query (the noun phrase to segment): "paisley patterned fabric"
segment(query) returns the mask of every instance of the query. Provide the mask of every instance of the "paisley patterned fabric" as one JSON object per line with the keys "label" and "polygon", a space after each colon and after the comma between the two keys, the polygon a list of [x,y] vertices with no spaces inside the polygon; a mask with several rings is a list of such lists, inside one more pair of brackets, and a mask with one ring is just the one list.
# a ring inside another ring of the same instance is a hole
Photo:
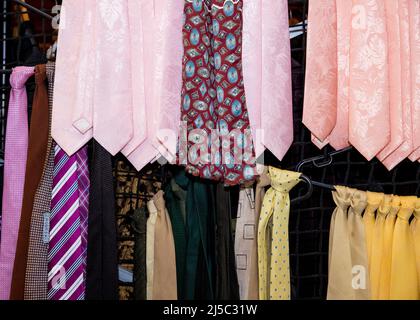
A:
{"label": "paisley patterned fabric", "polygon": [[183,31],[184,54],[183,61],[183,77],[181,117],[184,127],[180,139],[179,160],[181,164],[185,164],[187,172],[201,177],[225,182],[226,185],[234,185],[247,181],[253,180],[255,176],[255,157],[246,102],[243,80],[242,63],[242,0],[185,0],[184,14],[185,20]]}

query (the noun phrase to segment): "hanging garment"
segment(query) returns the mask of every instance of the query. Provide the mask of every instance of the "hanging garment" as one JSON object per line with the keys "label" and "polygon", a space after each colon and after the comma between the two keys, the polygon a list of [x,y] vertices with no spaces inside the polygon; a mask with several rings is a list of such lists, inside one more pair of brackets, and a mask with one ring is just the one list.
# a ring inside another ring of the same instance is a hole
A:
{"label": "hanging garment", "polygon": [[166,206],[170,217],[175,245],[176,260],[177,282],[178,300],[185,300],[185,293],[186,273],[185,275],[186,267],[186,249],[187,245],[186,222],[186,191],[181,188],[176,182],[173,178],[164,190]]}
{"label": "hanging garment", "polygon": [[[133,95],[132,68],[131,59],[137,58],[132,56],[130,45],[129,11],[127,0],[115,0],[111,2],[107,0],[97,0],[95,6],[93,27],[95,34],[95,51],[97,55],[95,62],[95,80],[93,90],[93,99],[94,103],[92,113],[93,137],[109,152],[114,155],[120,151],[129,143],[133,136]],[[117,55],[118,61],[114,60]],[[82,122],[86,119],[82,118]]]}
{"label": "hanging garment", "polygon": [[388,35],[389,56],[388,54],[389,75],[390,121],[391,139],[389,143],[377,156],[380,161],[382,161],[400,147],[403,142],[404,135],[402,98],[401,85],[402,70],[401,69],[402,58],[400,50],[401,45],[400,34],[400,19],[398,14],[399,10],[399,1],[385,1],[386,21],[386,27]]}
{"label": "hanging garment", "polygon": [[[95,68],[94,54],[96,49],[88,46],[94,44],[93,24],[92,18],[96,16],[94,12],[95,8],[95,2],[78,0],[65,0],[62,4],[62,8],[65,12],[65,24],[60,24],[59,37],[58,44],[59,48],[56,60],[56,71],[54,93],[52,124],[52,136],[57,143],[67,154],[72,155],[88,142],[93,137],[92,122],[92,113],[93,95],[94,68]],[[86,111],[83,117],[84,121],[79,121],[78,129],[73,124],[75,119],[74,115],[81,113],[74,108],[79,108]],[[85,129],[80,132],[79,129]]]}
{"label": "hanging garment", "polygon": [[25,170],[27,158],[28,146],[28,127],[26,82],[34,73],[34,67],[18,67],[13,69],[10,79],[11,89],[8,109],[5,148],[5,156],[3,186],[2,211],[2,227],[0,247],[0,279],[2,279],[2,284],[0,287],[0,300],[8,300],[10,296],[13,268],[15,257],[23,197],[25,178]]}
{"label": "hanging garment", "polygon": [[392,195],[385,195],[383,200],[377,211],[377,215],[374,226],[372,238],[371,259],[371,266],[370,275],[372,294],[372,299],[376,300],[379,299],[380,289],[380,275],[382,262],[382,258],[384,255],[383,248],[384,250],[384,231],[386,218],[388,214],[391,209]]}
{"label": "hanging garment", "polygon": [[145,91],[146,84],[144,52],[145,45],[144,40],[144,32],[143,5],[144,1],[138,1],[128,0],[124,2],[127,6],[127,20],[129,35],[129,48],[117,48],[120,50],[122,49],[129,50],[130,57],[128,62],[130,65],[130,73],[125,76],[130,76],[131,90],[131,94],[132,114],[132,119],[124,119],[133,123],[132,139],[122,148],[121,153],[127,156],[137,148],[147,138],[147,120]]}
{"label": "hanging garment", "polygon": [[27,260],[24,293],[24,300],[47,300],[48,266],[48,243],[49,225],[44,222],[49,220],[49,213],[51,206],[51,200],[53,179],[55,143],[53,141],[51,135],[51,124],[53,95],[55,66],[55,62],[48,62],[46,66],[46,73],[48,80],[48,94],[49,116],[47,149],[46,153],[47,157],[44,162],[43,173],[34,197],[34,202],[31,216]]}
{"label": "hanging garment", "polygon": [[415,249],[416,264],[417,268],[418,284],[418,289],[420,293],[420,199],[417,199],[417,200],[414,213],[414,218],[411,222],[410,227],[413,234],[414,243]]}
{"label": "hanging garment", "polygon": [[186,222],[188,238],[187,247],[186,279],[185,290],[185,299],[190,300],[194,299],[201,300],[213,300],[215,296],[214,291],[214,270],[215,266],[214,255],[214,236],[210,227],[215,224],[214,217],[214,206],[209,195],[214,191],[212,186],[194,178],[188,178],[184,175],[177,178],[177,183],[182,187],[187,190],[187,215]]}
{"label": "hanging garment", "polygon": [[[290,300],[290,276],[289,253],[288,228],[289,220],[290,202],[289,193],[291,189],[299,183],[300,173],[282,170],[270,167],[269,174],[271,181],[271,187],[267,192],[264,198],[258,229],[258,248],[259,270],[259,296],[260,300]],[[268,249],[271,253],[270,255],[266,254]]]}
{"label": "hanging garment", "polygon": [[86,273],[85,254],[86,250],[85,243],[85,231],[86,223],[84,214],[86,204],[86,200],[89,196],[86,187],[86,173],[87,155],[86,148],[81,149],[77,154],[69,157],[59,146],[55,146],[54,170],[53,185],[50,216],[48,259],[48,300],[85,300],[85,279]]}
{"label": "hanging garment", "polygon": [[157,216],[155,224],[154,255],[153,287],[152,296],[152,300],[177,300],[177,289],[176,266],[175,248],[170,218],[165,205],[165,201],[163,197],[163,191],[159,191],[153,198],[153,201],[157,209]]}
{"label": "hanging garment", "polygon": [[89,200],[90,182],[88,160],[87,147],[81,149],[76,153],[77,161],[78,188],[79,190],[79,201],[80,223],[81,240],[82,254],[82,263],[85,280],[86,280],[87,253],[88,231]]}
{"label": "hanging garment", "polygon": [[272,185],[270,177],[268,173],[269,169],[268,167],[264,167],[263,173],[259,177],[258,182],[256,186],[255,197],[255,214],[256,212],[255,221],[255,233],[256,233],[252,251],[250,267],[250,275],[251,279],[255,279],[249,282],[248,297],[249,300],[259,300],[259,283],[258,260],[258,249],[257,240],[258,224],[259,220],[264,197],[265,197],[265,187]]}
{"label": "hanging garment", "polygon": [[216,263],[215,276],[215,300],[240,300],[238,278],[236,269],[234,243],[232,235],[232,223],[231,219],[232,215],[231,210],[232,207],[230,199],[231,194],[231,190],[219,183],[215,188],[215,194],[212,202],[215,203],[215,223],[214,227],[215,241],[215,259]]}
{"label": "hanging garment", "polygon": [[[409,13],[410,43],[411,57],[410,65],[412,66],[411,73],[411,89],[412,93],[411,98],[411,106],[413,119],[412,120],[413,124],[416,124],[420,122],[420,57],[420,5],[414,1],[409,1]],[[410,160],[415,161],[420,159],[420,130],[417,125],[413,125],[413,148],[415,151],[409,156]]]}
{"label": "hanging garment", "polygon": [[[242,52],[243,66],[243,73],[245,89],[254,145],[257,159],[267,147],[279,160],[283,159],[293,140],[293,121],[290,42],[288,19],[288,4],[286,0],[276,1],[248,0],[243,2],[243,48]],[[282,122],[282,126],[277,125]]]}
{"label": "hanging garment", "polygon": [[111,155],[98,143],[94,139],[92,149],[92,158],[90,164],[90,180],[89,203],[87,255],[86,282],[86,300],[118,300],[118,268],[117,233],[115,209],[115,198]]}
{"label": "hanging garment", "polygon": [[[364,11],[364,15],[353,17],[352,23],[350,47],[350,79],[349,128],[349,142],[368,160],[373,159],[390,141],[389,83],[388,78],[388,40],[386,31],[385,6],[384,2],[379,0],[353,0],[353,11],[359,9]],[[369,55],[372,50],[376,54],[374,59],[368,59]]]}
{"label": "hanging garment", "polygon": [[306,68],[305,93],[303,115],[303,123],[311,132],[314,138],[321,143],[325,141],[335,127],[337,116],[337,30],[337,16],[335,0],[311,1],[309,5],[308,20],[307,60]]}
{"label": "hanging garment", "polygon": [[368,256],[369,266],[369,271],[371,272],[372,247],[373,238],[374,234],[375,222],[375,215],[376,211],[384,200],[384,193],[379,193],[371,192],[367,191],[367,206],[364,212],[363,217],[363,221],[365,226],[366,238],[366,244]]}
{"label": "hanging garment", "polygon": [[180,138],[179,163],[185,165],[187,172],[199,177],[222,181],[227,185],[236,185],[246,181],[252,181],[255,177],[255,157],[244,89],[242,67],[242,13],[243,1],[219,0],[191,1],[186,0],[184,9],[185,21],[183,32],[184,45],[181,119],[184,132]]}
{"label": "hanging garment", "polygon": [[147,215],[146,208],[142,207],[135,210],[132,217],[132,226],[135,236],[134,259],[134,269],[133,273],[134,277],[134,300],[145,300],[147,299],[146,260],[146,233]]}
{"label": "hanging garment", "polygon": [[398,211],[400,210],[400,203],[401,205],[400,197],[394,195],[392,198],[391,208],[386,218],[384,226],[383,246],[382,253],[381,265],[379,287],[379,300],[388,300],[390,296],[391,265],[392,263],[392,248],[394,228],[395,223]]}
{"label": "hanging garment", "polygon": [[27,159],[22,207],[13,271],[10,296],[11,300],[23,300],[24,296],[24,287],[28,253],[28,247],[31,217],[34,201],[34,197],[42,176],[45,161],[47,154],[49,131],[49,124],[48,95],[46,83],[46,65],[39,65],[35,67],[35,80],[36,84],[32,107]]}
{"label": "hanging garment", "polygon": [[236,266],[240,292],[240,300],[258,300],[258,267],[257,244],[257,234],[259,213],[256,209],[255,197],[253,187],[245,187],[240,190],[238,210],[235,233],[235,242]]}
{"label": "hanging garment", "polygon": [[327,140],[333,148],[337,150],[345,148],[349,146],[349,93],[350,71],[350,50],[351,16],[348,14],[351,10],[352,2],[347,0],[336,0],[337,24],[337,90],[337,106],[335,126]]}
{"label": "hanging garment", "polygon": [[367,300],[371,299],[371,294],[372,288],[370,285],[370,278],[368,264],[368,256],[366,248],[365,226],[364,225],[362,215],[367,205],[367,197],[366,192],[348,188],[348,192],[352,193],[351,203],[348,212],[348,233],[350,244],[352,275],[352,287],[354,291],[354,300]]}
{"label": "hanging garment", "polygon": [[[214,292],[215,284],[215,237],[213,228],[209,227],[215,225],[215,217],[214,196],[214,184],[186,175],[185,170],[179,170],[174,173],[174,177],[166,189],[165,197],[168,204],[168,209],[173,228],[177,261],[177,270],[183,266],[186,269],[178,275],[178,281],[183,281],[183,295],[177,297],[181,300],[212,300],[215,296]],[[185,218],[185,233],[182,224]]]}
{"label": "hanging garment", "polygon": [[332,215],[330,228],[329,249],[329,258],[327,300],[355,300],[355,291],[352,285],[353,280],[352,267],[352,260],[351,247],[349,233],[349,224],[347,215],[349,206],[351,205],[352,197],[355,190],[340,186],[335,186],[336,191],[332,193],[334,201],[337,206]]}
{"label": "hanging garment", "polygon": [[[142,1],[141,8],[144,47],[149,48],[143,52],[144,60],[145,94],[147,135],[145,140],[129,154],[124,152],[130,162],[139,170],[149,163],[155,161],[161,154],[171,163],[175,162],[178,140],[181,98],[182,60],[183,49],[182,40],[183,8],[184,0],[176,0],[172,1]],[[131,11],[137,16],[139,12]]]}
{"label": "hanging garment", "polygon": [[146,232],[147,230],[146,239],[146,245],[147,243],[146,252],[146,277],[147,281],[146,288],[146,294],[147,300],[153,300],[154,274],[154,255],[155,251],[154,249],[155,245],[154,240],[155,242],[155,229],[157,217],[157,209],[155,205],[153,200],[150,200],[147,205],[149,216],[147,220]]}
{"label": "hanging garment", "polygon": [[417,201],[417,197],[400,197],[401,201],[401,207],[397,215],[397,219],[395,225],[393,238],[391,271],[390,290],[390,300],[416,300],[420,299],[420,295],[418,285],[418,280],[414,242],[414,238],[409,226],[409,220],[413,213]]}
{"label": "hanging garment", "polygon": [[411,99],[411,83],[410,46],[409,15],[409,0],[398,0],[398,10],[400,26],[400,34],[401,76],[401,91],[403,118],[404,140],[400,147],[388,156],[383,162],[387,169],[391,170],[398,164],[410,155],[414,151],[413,138],[413,133]]}

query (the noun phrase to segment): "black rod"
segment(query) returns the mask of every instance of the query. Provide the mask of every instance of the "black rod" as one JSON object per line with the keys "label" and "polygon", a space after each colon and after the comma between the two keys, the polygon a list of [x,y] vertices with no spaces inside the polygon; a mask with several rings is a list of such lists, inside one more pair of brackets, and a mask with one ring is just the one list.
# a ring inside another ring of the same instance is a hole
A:
{"label": "black rod", "polygon": [[27,8],[27,9],[44,17],[45,18],[52,20],[53,18],[52,16],[37,8],[31,5],[30,5],[23,1],[17,0],[11,0],[14,2],[18,4],[23,7]]}

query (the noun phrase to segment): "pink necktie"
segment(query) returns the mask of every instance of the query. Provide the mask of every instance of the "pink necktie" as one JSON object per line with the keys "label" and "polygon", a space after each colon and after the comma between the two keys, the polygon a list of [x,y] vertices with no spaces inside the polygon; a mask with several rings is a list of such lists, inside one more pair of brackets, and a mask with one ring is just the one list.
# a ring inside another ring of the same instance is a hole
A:
{"label": "pink necktie", "polygon": [[158,32],[162,37],[155,50],[157,56],[156,91],[157,104],[160,109],[159,117],[157,122],[159,130],[157,133],[157,139],[154,146],[159,150],[160,154],[166,157],[168,161],[172,162],[176,159],[177,147],[181,114],[180,105],[181,105],[182,73],[182,67],[183,47],[182,42],[183,12],[184,2],[181,0],[173,0],[169,1],[159,1],[155,5],[156,16],[159,17]]}
{"label": "pink necktie", "polygon": [[[92,57],[86,47],[89,43],[80,39],[86,39],[93,43],[92,33],[94,1],[70,0],[64,0],[62,7],[57,56],[56,61],[56,71],[54,91],[52,123],[52,136],[67,154],[72,155],[83,146],[91,139],[93,134],[91,116],[88,110],[92,110],[93,100],[93,73],[92,69],[95,65]],[[78,123],[78,128],[73,124]],[[85,32],[89,32],[88,36]],[[76,119],[80,121],[75,122]]]}
{"label": "pink necktie", "polygon": [[263,144],[281,161],[293,142],[293,114],[292,95],[291,72],[291,62],[290,39],[288,17],[288,0],[281,0],[279,1],[263,1],[262,12],[262,75],[261,122],[264,135]]}
{"label": "pink necktie", "polygon": [[337,150],[345,148],[349,146],[349,132],[348,115],[349,93],[349,69],[351,22],[351,16],[349,13],[352,9],[352,2],[345,0],[336,0],[337,29],[337,110],[335,127],[327,138],[323,141],[318,140],[313,134],[312,137],[312,141],[318,148],[322,149],[325,145],[330,144],[333,148]]}
{"label": "pink necktie", "polygon": [[312,0],[309,5],[308,20],[307,61],[306,68],[305,95],[303,117],[303,123],[321,143],[328,137],[335,126],[337,117],[337,29],[336,0]]}
{"label": "pink necktie", "polygon": [[409,156],[413,151],[413,128],[412,121],[411,96],[410,55],[410,49],[409,16],[409,0],[398,0],[398,8],[400,25],[401,57],[401,67],[402,71],[401,82],[402,90],[401,88],[403,117],[404,141],[400,146],[383,161],[383,164],[390,170],[394,168],[394,167]]}
{"label": "pink necktie", "polygon": [[332,147],[337,150],[345,148],[349,146],[349,121],[348,117],[349,97],[349,81],[350,45],[351,23],[351,17],[350,13],[352,9],[351,1],[345,0],[336,0],[337,22],[337,87],[337,109],[336,124],[329,137],[329,142]]}
{"label": "pink necktie", "polygon": [[256,157],[260,156],[267,147],[279,160],[283,159],[292,142],[293,137],[292,93],[291,78],[290,37],[288,29],[288,15],[287,0],[276,1],[249,0],[244,2],[243,15],[243,50],[244,78],[248,109],[253,136]]}
{"label": "pink necktie", "polygon": [[147,139],[128,155],[128,160],[139,170],[162,155],[172,163],[175,157],[178,139],[181,98],[182,61],[183,50],[182,37],[183,13],[184,0],[176,0],[168,2],[158,2],[144,1],[142,5],[143,32],[145,47],[148,48],[144,53],[146,110],[147,114]]}
{"label": "pink necktie", "polygon": [[250,122],[252,130],[254,146],[257,159],[264,151],[265,147],[262,141],[262,137],[257,136],[258,129],[262,129],[261,118],[262,103],[261,99],[262,95],[262,48],[263,44],[262,27],[262,0],[250,0],[244,1],[243,8],[243,50],[242,54],[243,64],[243,72],[245,89]]}
{"label": "pink necktie", "polygon": [[384,1],[376,0],[353,0],[351,41],[350,46],[350,92],[349,115],[349,142],[369,161],[378,154],[390,141],[389,87],[388,78],[388,45],[386,29],[385,8]]}
{"label": "pink necktie", "polygon": [[95,84],[94,89],[93,136],[107,151],[114,155],[123,149],[133,137],[133,124],[132,73],[137,71],[131,69],[131,59],[138,58],[131,55],[130,45],[131,41],[130,37],[135,35],[130,35],[129,20],[127,0],[97,0],[94,16],[96,21],[95,30],[96,45]]}
{"label": "pink necktie", "polygon": [[147,118],[147,135],[145,141],[142,143],[127,156],[127,158],[135,167],[139,171],[149,163],[155,160],[158,155],[158,152],[154,145],[157,129],[157,119],[159,115],[154,94],[155,90],[155,81],[154,77],[155,71],[156,57],[154,53],[156,43],[152,42],[158,38],[156,38],[155,13],[154,1],[145,1],[142,5],[143,9],[141,13],[141,17],[143,21],[143,27],[144,47],[149,49],[144,51],[145,89],[145,98]]}
{"label": "pink necktie", "polygon": [[28,126],[26,82],[34,73],[34,67],[18,67],[14,69],[10,78],[11,90],[8,108],[5,149],[5,155],[2,210],[2,227],[0,247],[0,277],[1,281],[0,290],[0,300],[8,300],[10,293],[12,275],[16,249],[22,205],[28,145]]}
{"label": "pink necktie", "polygon": [[389,55],[388,59],[389,71],[389,82],[390,112],[391,138],[390,142],[376,157],[381,161],[382,161],[397,149],[402,144],[404,136],[402,100],[401,91],[401,73],[400,34],[398,8],[399,6],[398,1],[385,1],[386,20],[386,24],[388,36]]}
{"label": "pink necktie", "polygon": [[144,1],[128,0],[128,19],[130,33],[132,36],[130,37],[131,45],[131,65],[132,101],[133,123],[135,124],[133,127],[133,137],[125,147],[120,151],[127,156],[132,152],[146,139],[147,133],[147,123],[145,91],[145,84],[144,47],[143,26],[144,22],[143,19],[139,18],[143,9],[142,6]]}
{"label": "pink necktie", "polygon": [[411,59],[411,88],[412,94],[411,99],[412,103],[413,125],[413,142],[415,151],[409,156],[410,160],[415,161],[420,158],[420,83],[420,1],[409,1],[410,27],[410,37]]}

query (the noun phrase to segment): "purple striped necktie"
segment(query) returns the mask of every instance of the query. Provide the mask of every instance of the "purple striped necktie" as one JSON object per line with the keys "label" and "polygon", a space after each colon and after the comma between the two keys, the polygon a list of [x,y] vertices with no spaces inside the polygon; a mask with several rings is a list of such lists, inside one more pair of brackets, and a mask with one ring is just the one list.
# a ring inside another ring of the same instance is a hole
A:
{"label": "purple striped necktie", "polygon": [[84,199],[84,189],[87,183],[85,177],[79,180],[83,175],[83,166],[78,164],[78,159],[83,158],[85,150],[83,149],[76,154],[70,157],[57,145],[55,149],[53,180],[53,187],[50,218],[50,235],[48,257],[48,300],[84,300],[85,296],[85,252],[84,243],[86,239],[83,235],[85,233],[83,224],[86,223],[87,212],[83,209],[87,202]]}

